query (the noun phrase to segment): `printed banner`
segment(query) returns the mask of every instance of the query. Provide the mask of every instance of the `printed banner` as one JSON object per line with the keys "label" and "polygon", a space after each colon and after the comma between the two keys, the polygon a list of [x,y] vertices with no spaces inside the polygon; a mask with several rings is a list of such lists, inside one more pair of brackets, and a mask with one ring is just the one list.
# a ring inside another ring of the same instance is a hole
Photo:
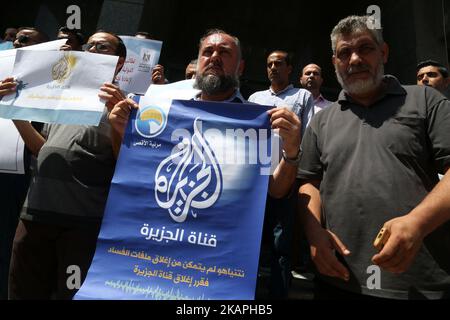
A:
{"label": "printed banner", "polygon": [[127,36],[120,36],[124,43],[127,49],[127,58],[124,66],[121,71],[117,76],[117,80],[122,90],[132,93],[144,95],[145,93],[152,82],[151,78],[152,71],[155,65],[158,64],[162,46],[162,42],[160,41],[139,38]]}
{"label": "printed banner", "polygon": [[118,57],[115,56],[72,51],[36,51],[18,50],[16,55],[13,72],[13,76],[18,83],[16,93],[0,98],[0,118],[26,120],[48,123],[74,124],[81,125],[98,125],[105,107],[103,102],[98,96],[100,87],[106,82],[113,82]]}
{"label": "printed banner", "polygon": [[140,111],[133,117],[128,126],[113,180],[94,258],[86,279],[75,299],[150,299],[163,300],[254,299],[256,284],[260,245],[269,175],[260,174],[271,165],[271,133],[267,107],[256,105],[189,101],[157,102],[148,97],[142,97],[140,103]]}

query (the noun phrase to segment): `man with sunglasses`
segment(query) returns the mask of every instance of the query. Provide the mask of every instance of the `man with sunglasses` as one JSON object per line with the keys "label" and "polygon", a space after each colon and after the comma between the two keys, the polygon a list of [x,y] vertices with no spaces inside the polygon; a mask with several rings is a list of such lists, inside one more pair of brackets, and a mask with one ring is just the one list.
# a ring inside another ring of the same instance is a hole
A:
{"label": "man with sunglasses", "polygon": [[[195,87],[201,91],[195,99],[200,101],[246,103],[240,93],[239,86],[239,78],[244,69],[244,64],[239,39],[221,30],[214,29],[209,31],[201,38],[199,48],[195,80]],[[295,174],[297,170],[297,163],[296,158],[298,154],[301,135],[301,122],[298,116],[292,111],[282,107],[278,108],[274,107],[269,113],[273,130],[278,128],[282,141],[283,157],[270,178],[268,193],[274,198],[282,198],[290,192],[295,181]],[[111,124],[114,129],[113,134],[116,148],[119,149],[132,108],[139,108],[134,101],[127,99],[115,105],[109,116]]]}
{"label": "man with sunglasses", "polygon": [[43,32],[33,27],[21,27],[23,28],[19,28],[18,32],[14,41],[13,44],[16,49],[33,45],[49,41],[49,39],[47,35]]}
{"label": "man with sunglasses", "polygon": [[[115,84],[105,84],[101,89],[99,96],[106,100],[106,108],[99,126],[45,124],[42,135],[36,131],[25,121],[14,121],[25,142],[33,151],[37,159],[37,169],[31,183],[14,240],[11,262],[9,299],[71,299],[78,289],[70,285],[71,267],[80,272],[80,282],[84,281],[94,253],[97,238],[115,165],[115,160],[110,137],[111,129],[107,116],[107,109],[125,97]],[[91,36],[87,43],[86,50],[92,53],[114,55],[120,56],[116,69],[116,75],[123,66],[126,56],[126,49],[121,39],[114,34],[101,31]]]}

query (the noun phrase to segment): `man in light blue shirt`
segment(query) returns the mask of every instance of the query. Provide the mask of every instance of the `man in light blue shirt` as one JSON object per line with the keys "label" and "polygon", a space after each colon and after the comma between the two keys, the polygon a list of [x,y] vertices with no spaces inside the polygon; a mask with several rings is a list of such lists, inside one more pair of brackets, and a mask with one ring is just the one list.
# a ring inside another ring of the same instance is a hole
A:
{"label": "man in light blue shirt", "polygon": [[[277,199],[269,196],[266,205],[266,214],[264,224],[263,240],[261,261],[260,265],[264,266],[270,262],[269,298],[287,298],[291,279],[291,255],[294,208],[294,197],[289,196],[281,199]],[[304,132],[309,122],[308,115],[313,112],[314,105],[312,96],[310,92],[304,89],[295,88],[289,82],[289,77],[292,72],[292,64],[288,52],[277,50],[269,54],[267,61],[267,73],[271,84],[268,90],[256,92],[249,97],[249,101],[255,103],[263,105],[272,105],[278,107],[285,107],[295,113],[301,121],[301,132]],[[290,166],[297,166],[297,161],[290,161]],[[267,256],[263,253],[271,252]]]}
{"label": "man in light blue shirt", "polygon": [[302,134],[309,122],[308,115],[313,109],[314,105],[313,99],[309,90],[294,88],[293,86],[289,81],[290,74],[292,73],[292,64],[291,59],[288,53],[280,50],[275,50],[267,57],[267,73],[271,84],[268,90],[256,92],[249,97],[248,101],[263,105],[271,105],[279,107],[286,107],[292,110],[300,119],[302,123]]}

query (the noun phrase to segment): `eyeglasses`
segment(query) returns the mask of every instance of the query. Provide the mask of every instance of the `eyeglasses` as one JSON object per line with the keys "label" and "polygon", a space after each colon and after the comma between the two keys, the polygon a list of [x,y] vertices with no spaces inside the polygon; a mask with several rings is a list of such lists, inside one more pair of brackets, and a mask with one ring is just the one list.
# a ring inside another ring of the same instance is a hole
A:
{"label": "eyeglasses", "polygon": [[88,43],[84,45],[83,46],[83,51],[87,51],[91,50],[91,48],[95,47],[95,51],[97,52],[104,53],[109,53],[116,50],[113,46],[108,43],[104,42],[98,42],[96,43]]}
{"label": "eyeglasses", "polygon": [[30,40],[30,36],[26,35],[21,35],[16,39],[19,43],[23,44],[27,44]]}

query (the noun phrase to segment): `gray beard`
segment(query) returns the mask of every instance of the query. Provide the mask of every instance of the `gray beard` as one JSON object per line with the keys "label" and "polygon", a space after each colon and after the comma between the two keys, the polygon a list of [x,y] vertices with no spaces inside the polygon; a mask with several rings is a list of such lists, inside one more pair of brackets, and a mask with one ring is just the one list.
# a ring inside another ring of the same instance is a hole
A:
{"label": "gray beard", "polygon": [[232,76],[227,76],[205,75],[197,75],[195,81],[194,88],[199,89],[204,93],[208,95],[215,95],[220,94],[226,92],[231,89],[239,88],[239,79],[236,75]]}
{"label": "gray beard", "polygon": [[378,88],[383,79],[384,73],[384,65],[380,64],[375,76],[369,79],[365,80],[358,80],[350,84],[346,84],[343,79],[343,78],[336,68],[335,70],[337,79],[340,84],[345,91],[351,95],[363,95],[371,93],[373,90]]}

